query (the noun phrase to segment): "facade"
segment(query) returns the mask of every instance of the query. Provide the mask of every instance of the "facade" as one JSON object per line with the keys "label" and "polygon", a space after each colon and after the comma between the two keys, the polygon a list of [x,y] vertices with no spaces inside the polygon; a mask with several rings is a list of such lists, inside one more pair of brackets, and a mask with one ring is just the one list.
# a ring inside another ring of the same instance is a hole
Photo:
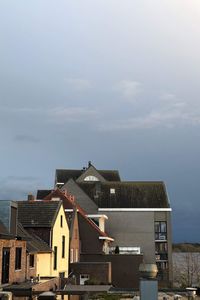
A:
{"label": "facade", "polygon": [[19,220],[26,231],[34,238],[34,242],[39,249],[37,249],[37,274],[41,277],[59,277],[63,278],[68,276],[68,265],[69,243],[69,231],[67,222],[65,217],[65,213],[61,201],[39,201],[36,200],[32,201],[18,201],[18,216]]}
{"label": "facade", "polygon": [[12,201],[2,200],[0,203],[0,284],[9,284],[15,282],[19,283],[25,281],[26,277],[26,242],[24,239],[17,235],[17,204]]}
{"label": "facade", "polygon": [[[121,254],[135,254],[143,254],[143,259],[145,263],[156,263],[158,268],[158,273],[159,285],[166,287],[172,285],[172,248],[171,225],[171,209],[164,182],[139,182],[133,181],[131,182],[121,181],[118,171],[114,170],[97,170],[90,162],[87,167],[80,170],[56,170],[55,182],[55,186],[67,191],[70,194],[75,196],[77,202],[91,219],[93,216],[100,215],[106,216],[108,219],[105,224],[105,229],[109,236],[114,238],[113,246],[109,248],[111,253],[115,247],[118,246]],[[100,224],[100,217],[96,222]],[[81,224],[80,228],[83,228]]]}

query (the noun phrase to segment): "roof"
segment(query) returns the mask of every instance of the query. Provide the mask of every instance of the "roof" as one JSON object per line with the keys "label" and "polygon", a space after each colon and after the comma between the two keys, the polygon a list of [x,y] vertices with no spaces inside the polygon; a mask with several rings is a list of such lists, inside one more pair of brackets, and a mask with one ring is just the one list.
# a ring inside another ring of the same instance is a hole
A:
{"label": "roof", "polygon": [[48,195],[50,194],[52,190],[37,190],[37,192],[36,199],[40,199],[39,200],[43,199]]}
{"label": "roof", "polygon": [[[56,182],[59,183],[65,183],[70,179],[72,178],[73,179],[76,181],[86,170],[86,169],[79,170],[63,169],[57,169],[56,172]],[[120,181],[120,179],[119,172],[116,170],[97,170],[98,173],[107,181]]]}
{"label": "roof", "polygon": [[64,208],[69,208],[77,211],[93,228],[96,231],[98,231],[99,235],[103,237],[109,237],[106,233],[101,231],[97,225],[91,220],[87,217],[86,213],[76,202],[75,197],[71,195],[66,193],[65,191],[61,191],[60,189],[56,189],[56,190],[51,192],[45,199],[47,199],[53,202],[55,201],[49,199],[52,197],[58,196],[59,197],[62,199]]}
{"label": "roof", "polygon": [[27,227],[31,228],[36,227],[52,227],[54,224],[56,217],[61,205],[62,205],[62,201],[41,201],[35,200],[33,201],[18,201],[18,218],[19,220],[25,228]]}
{"label": "roof", "polygon": [[96,188],[95,182],[87,182],[79,183],[79,185],[98,206],[100,208],[170,208],[164,182],[159,181],[157,182],[111,182],[101,183],[97,191]]}
{"label": "roof", "polygon": [[36,235],[32,233],[31,234],[26,230],[23,227],[21,223],[18,223],[18,226],[17,231],[18,235],[27,240],[27,251],[30,253],[43,253],[52,252],[51,248],[49,247],[47,243],[46,243]]}

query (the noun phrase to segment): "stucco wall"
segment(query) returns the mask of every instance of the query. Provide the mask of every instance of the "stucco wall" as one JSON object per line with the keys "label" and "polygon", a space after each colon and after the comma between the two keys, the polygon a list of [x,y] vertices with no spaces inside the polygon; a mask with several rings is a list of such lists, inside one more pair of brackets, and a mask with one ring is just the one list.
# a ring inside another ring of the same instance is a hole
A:
{"label": "stucco wall", "polygon": [[[55,271],[53,261],[52,262],[51,271],[51,275],[54,276],[58,276],[60,272],[64,272],[66,278],[68,275],[68,271],[69,251],[69,230],[63,207],[62,205],[59,211],[53,228],[52,241],[52,251],[56,245],[57,249],[57,268]],[[62,236],[65,236],[65,256],[63,259],[62,256]],[[61,228],[61,214],[62,216],[63,224]]]}
{"label": "stucco wall", "polygon": [[147,263],[155,263],[155,248],[154,225],[154,212],[132,212],[134,211],[128,212],[105,212],[101,211],[101,213],[105,213],[108,217],[108,219],[106,222],[106,231],[110,236],[114,238],[113,246],[117,245],[123,247],[141,247],[141,251],[144,256],[144,261]]}
{"label": "stucco wall", "polygon": [[37,256],[37,276],[38,274],[42,277],[43,276],[52,276],[51,271],[52,267],[52,263],[53,257],[52,253],[38,253]]}

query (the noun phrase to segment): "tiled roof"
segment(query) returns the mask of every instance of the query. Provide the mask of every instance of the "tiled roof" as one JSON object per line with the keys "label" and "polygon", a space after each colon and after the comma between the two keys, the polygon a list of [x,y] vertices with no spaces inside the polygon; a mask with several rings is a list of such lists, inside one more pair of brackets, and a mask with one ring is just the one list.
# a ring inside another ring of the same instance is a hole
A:
{"label": "tiled roof", "polygon": [[101,183],[100,186],[98,184],[98,190],[96,190],[95,182],[85,182],[83,183],[79,183],[79,185],[98,206],[100,208],[166,208],[170,207],[166,191],[165,184],[162,182],[111,182]]}
{"label": "tiled roof", "polygon": [[18,218],[21,223],[22,223],[23,227],[32,227],[30,228],[37,227],[52,227],[55,221],[58,212],[62,203],[61,201],[38,201],[34,200],[36,201],[18,201]]}
{"label": "tiled roof", "polygon": [[[56,172],[56,178],[58,183],[65,183],[71,178],[75,180],[79,178],[86,170],[85,169],[81,170],[60,169],[57,169]],[[107,181],[120,181],[120,179],[119,172],[116,170],[97,170],[98,173]]]}
{"label": "tiled roof", "polygon": [[46,243],[36,235],[32,233],[31,234],[26,230],[23,227],[21,223],[18,223],[17,232],[18,236],[19,236],[26,240],[27,242],[27,251],[30,253],[43,253],[52,252],[51,248],[49,247],[47,243]]}

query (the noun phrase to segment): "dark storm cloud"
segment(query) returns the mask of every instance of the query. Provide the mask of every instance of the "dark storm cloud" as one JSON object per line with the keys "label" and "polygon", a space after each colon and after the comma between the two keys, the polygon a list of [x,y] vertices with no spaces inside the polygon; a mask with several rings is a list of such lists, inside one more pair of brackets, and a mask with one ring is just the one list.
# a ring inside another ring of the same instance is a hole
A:
{"label": "dark storm cloud", "polygon": [[20,134],[18,135],[16,135],[14,139],[16,139],[14,140],[18,142],[29,143],[36,143],[36,144],[40,142],[41,140],[39,138],[32,136]]}
{"label": "dark storm cloud", "polygon": [[8,200],[12,200],[26,199],[28,193],[35,193],[35,186],[40,184],[39,183],[39,178],[29,176],[25,177],[21,176],[9,176],[0,180],[0,199]]}
{"label": "dark storm cloud", "polygon": [[[27,197],[24,194],[39,188],[52,187],[55,168],[80,168],[90,159],[99,169],[111,168],[119,169],[123,179],[136,180],[166,180],[173,209],[175,239],[189,238],[193,231],[193,238],[198,240],[197,220],[200,209],[197,205],[200,167],[200,104],[199,99],[200,55],[200,6],[198,1],[150,0],[95,0],[59,1],[37,0],[31,1],[0,1],[0,34],[1,38],[0,57],[0,129],[1,179],[0,184],[1,198]],[[189,222],[188,213],[189,205],[197,211]],[[184,234],[181,230],[184,220],[181,215],[186,217],[191,226],[184,226]]]}

